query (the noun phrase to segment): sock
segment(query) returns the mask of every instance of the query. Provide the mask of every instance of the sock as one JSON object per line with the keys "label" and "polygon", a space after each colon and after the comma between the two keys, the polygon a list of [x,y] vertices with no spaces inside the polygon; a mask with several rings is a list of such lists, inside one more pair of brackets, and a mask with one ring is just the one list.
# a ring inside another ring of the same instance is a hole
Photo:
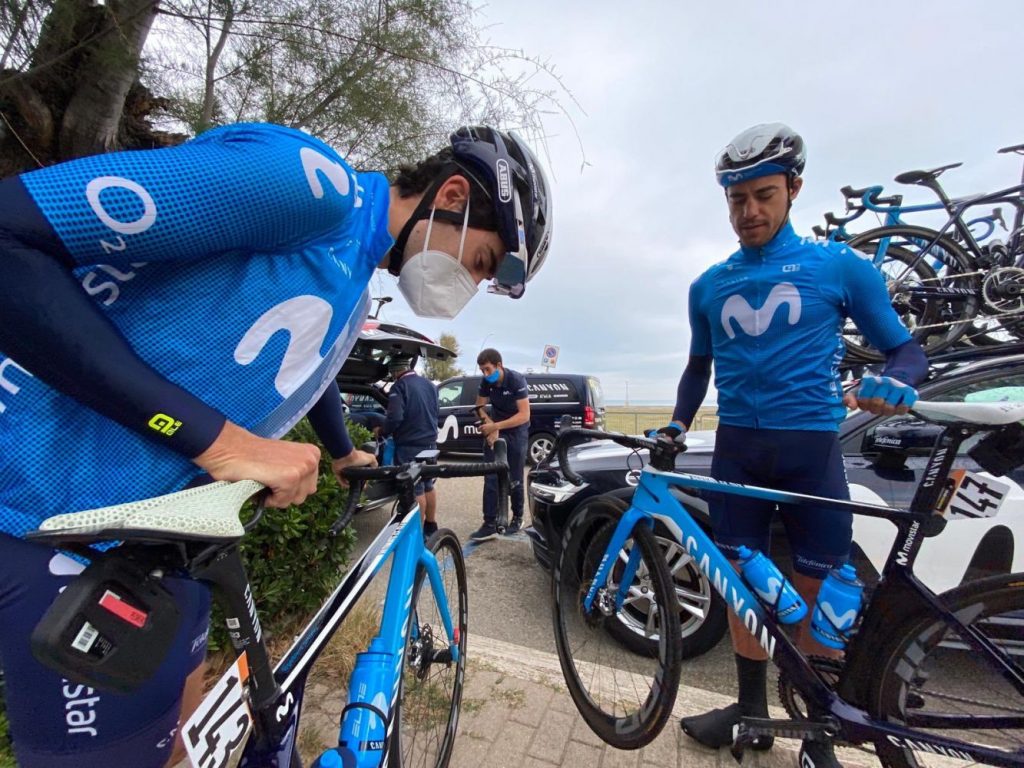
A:
{"label": "sock", "polygon": [[[766,691],[767,661],[754,661],[736,654],[737,674],[739,685],[739,701],[735,704],[699,715],[683,718],[680,722],[680,726],[685,733],[703,745],[716,749],[725,746],[731,745],[733,741],[733,728],[743,716],[766,717],[768,713]],[[755,750],[768,750],[773,744],[773,737],[761,736],[750,747]]]}

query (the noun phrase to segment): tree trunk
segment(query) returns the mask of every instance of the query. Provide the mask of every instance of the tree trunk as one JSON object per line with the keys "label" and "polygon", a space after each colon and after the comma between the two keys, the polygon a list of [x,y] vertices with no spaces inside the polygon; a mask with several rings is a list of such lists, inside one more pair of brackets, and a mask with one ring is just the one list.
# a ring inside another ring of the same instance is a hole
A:
{"label": "tree trunk", "polygon": [[95,43],[91,45],[76,74],[77,87],[65,110],[60,130],[60,153],[63,159],[109,151],[119,146],[119,128],[129,90],[138,77],[140,55],[157,10],[158,0],[119,0],[103,6],[107,11],[104,25],[97,32]]}

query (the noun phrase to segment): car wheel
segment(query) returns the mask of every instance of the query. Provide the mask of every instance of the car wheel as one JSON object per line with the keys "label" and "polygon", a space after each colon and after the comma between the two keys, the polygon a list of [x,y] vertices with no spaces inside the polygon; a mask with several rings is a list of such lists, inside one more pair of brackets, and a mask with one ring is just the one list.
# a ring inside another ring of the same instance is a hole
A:
{"label": "car wheel", "polygon": [[[661,524],[655,526],[656,543],[664,550],[680,604],[681,652],[683,659],[699,656],[714,647],[727,632],[728,626],[726,605],[692,557],[669,533]],[[619,613],[619,622],[606,625],[613,637],[633,652],[646,656],[654,656],[658,651],[658,636],[648,636],[645,632],[647,613],[633,604]],[[587,505],[595,500],[608,501],[609,497],[603,496],[587,500],[573,514],[583,514]],[[610,499],[624,511],[629,503],[619,498]],[[637,578],[643,578],[645,574],[639,573]]]}
{"label": "car wheel", "polygon": [[554,445],[555,440],[554,436],[548,433],[538,433],[531,436],[528,444],[526,457],[529,464],[534,466],[547,457]]}

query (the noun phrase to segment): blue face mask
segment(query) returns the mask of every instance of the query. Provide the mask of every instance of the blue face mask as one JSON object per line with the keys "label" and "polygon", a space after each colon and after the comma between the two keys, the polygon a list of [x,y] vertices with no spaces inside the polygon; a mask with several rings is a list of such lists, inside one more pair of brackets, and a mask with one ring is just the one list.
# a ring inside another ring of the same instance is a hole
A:
{"label": "blue face mask", "polygon": [[484,380],[490,384],[497,383],[501,375],[500,369],[496,369],[495,371],[488,375],[484,377]]}

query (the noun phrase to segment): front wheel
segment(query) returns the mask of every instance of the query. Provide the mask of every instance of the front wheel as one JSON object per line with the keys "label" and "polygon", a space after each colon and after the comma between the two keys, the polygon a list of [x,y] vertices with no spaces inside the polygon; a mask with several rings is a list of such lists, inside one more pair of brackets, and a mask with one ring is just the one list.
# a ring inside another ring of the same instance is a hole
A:
{"label": "front wheel", "polygon": [[425,569],[418,566],[413,593],[409,632],[405,654],[399,704],[396,710],[393,743],[390,750],[389,768],[443,768],[448,765],[457,728],[464,678],[466,656],[468,595],[465,566],[460,543],[453,531],[442,529],[431,536],[425,547],[434,554],[439,569],[458,648],[458,661],[453,660],[441,615],[439,603]]}
{"label": "front wheel", "polygon": [[[879,650],[879,674],[874,677],[868,703],[871,716],[910,727],[924,734],[932,734],[1002,751],[1009,762],[1020,761],[1024,752],[1024,696],[990,661],[971,649],[957,633],[933,616],[907,616],[887,634],[893,639]],[[966,625],[973,627],[1006,653],[1018,676],[1024,676],[1024,574],[1006,574],[972,582],[941,595],[944,605]],[[967,766],[977,764],[965,754],[933,754],[934,749],[926,751],[911,736],[905,739],[887,739],[876,743],[878,757],[887,768],[921,768],[925,766]],[[981,729],[970,719],[1002,717],[1001,727]]]}
{"label": "front wheel", "polygon": [[[634,528],[621,553],[617,553],[606,582],[600,586],[590,612],[583,604],[622,513],[619,506],[606,502],[589,504],[586,514],[574,515],[565,529],[562,548],[553,576],[553,619],[557,652],[570,695],[587,724],[604,741],[619,749],[641,749],[659,734],[670,715],[676,696],[681,668],[679,611],[676,593],[663,554],[650,529],[641,522]],[[615,638],[622,633],[625,622],[639,617],[644,619],[636,628],[656,649],[652,656],[641,656],[629,651]],[[628,586],[622,607],[615,606],[627,558],[634,550],[640,559],[635,579]]]}

